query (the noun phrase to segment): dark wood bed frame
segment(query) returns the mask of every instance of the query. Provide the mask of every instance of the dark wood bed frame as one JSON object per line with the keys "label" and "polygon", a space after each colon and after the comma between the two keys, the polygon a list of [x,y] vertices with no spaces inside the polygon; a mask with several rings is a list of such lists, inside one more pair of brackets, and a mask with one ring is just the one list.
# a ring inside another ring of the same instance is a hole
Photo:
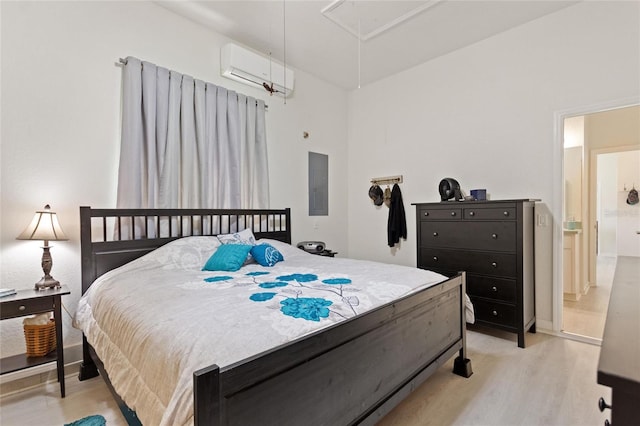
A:
{"label": "dark wood bed frame", "polygon": [[[465,275],[461,273],[446,281],[286,344],[223,368],[213,365],[194,372],[194,425],[288,425],[315,424],[330,425],[375,424],[457,352],[453,372],[465,377],[472,375],[470,360],[466,358]],[[104,273],[143,255],[168,242],[185,236],[222,234],[251,228],[256,238],[269,238],[291,243],[290,210],[134,209],[95,209],[80,206],[82,273],[82,293],[86,292],[95,279]],[[92,348],[83,336],[83,361],[78,379],[83,380],[102,374],[129,424],[140,424],[134,412],[127,407],[110,384],[107,373]]]}

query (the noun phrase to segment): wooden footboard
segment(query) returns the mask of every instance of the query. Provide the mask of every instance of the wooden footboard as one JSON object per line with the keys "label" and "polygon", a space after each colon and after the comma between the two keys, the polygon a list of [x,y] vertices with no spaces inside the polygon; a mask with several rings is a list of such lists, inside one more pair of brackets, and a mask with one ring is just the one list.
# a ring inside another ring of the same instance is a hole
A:
{"label": "wooden footboard", "polygon": [[194,372],[195,425],[281,425],[320,424],[327,425],[374,424],[457,352],[460,352],[453,371],[468,378],[471,374],[471,366],[465,352],[465,323],[464,308],[465,278],[463,273],[442,283],[322,331],[223,369],[213,366]]}

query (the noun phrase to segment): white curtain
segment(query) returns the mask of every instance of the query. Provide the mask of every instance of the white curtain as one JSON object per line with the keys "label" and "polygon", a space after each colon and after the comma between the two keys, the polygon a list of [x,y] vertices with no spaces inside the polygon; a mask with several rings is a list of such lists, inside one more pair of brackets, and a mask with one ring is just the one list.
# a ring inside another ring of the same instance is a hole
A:
{"label": "white curtain", "polygon": [[117,208],[269,208],[269,190],[264,101],[255,99],[128,56],[123,73],[123,103],[122,132],[117,201]]}

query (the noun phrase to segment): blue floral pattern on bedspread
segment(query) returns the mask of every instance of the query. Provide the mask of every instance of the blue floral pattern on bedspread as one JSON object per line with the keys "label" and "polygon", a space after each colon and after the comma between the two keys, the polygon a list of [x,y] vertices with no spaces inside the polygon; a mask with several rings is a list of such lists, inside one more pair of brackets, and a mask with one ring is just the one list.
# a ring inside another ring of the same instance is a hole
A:
{"label": "blue floral pattern on bedspread", "polygon": [[[244,278],[250,278],[255,286],[261,289],[274,290],[270,292],[254,292],[248,297],[251,301],[262,303],[279,299],[280,312],[284,315],[299,319],[318,322],[332,314],[345,318],[349,317],[332,308],[335,302],[322,297],[308,297],[304,294],[310,290],[331,292],[354,316],[358,313],[355,308],[360,304],[357,295],[344,295],[344,286],[352,285],[352,280],[345,277],[340,277],[321,279],[315,274],[305,273],[295,273],[273,277],[271,273],[266,271],[255,271],[244,274]],[[217,276],[203,279],[204,281],[213,283],[218,282],[226,282],[237,279],[229,276]],[[246,280],[233,281],[234,286],[248,286]],[[350,291],[360,291],[352,287]]]}
{"label": "blue floral pattern on bedspread", "polygon": [[321,318],[325,318],[329,316],[330,310],[327,308],[334,303],[322,298],[288,298],[283,301],[279,302],[283,305],[281,309],[282,313],[297,318],[301,318],[312,321],[320,321]]}
{"label": "blue floral pattern on bedspread", "polygon": [[216,282],[225,281],[233,279],[233,277],[229,276],[216,276],[214,277],[205,278],[204,281],[206,282]]}

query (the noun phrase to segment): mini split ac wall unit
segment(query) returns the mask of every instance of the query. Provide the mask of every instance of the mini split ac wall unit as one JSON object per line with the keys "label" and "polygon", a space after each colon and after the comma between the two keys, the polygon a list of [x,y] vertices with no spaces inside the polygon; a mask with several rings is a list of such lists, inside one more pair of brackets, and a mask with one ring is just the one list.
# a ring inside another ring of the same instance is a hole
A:
{"label": "mini split ac wall unit", "polygon": [[222,46],[221,53],[221,75],[226,77],[264,90],[264,82],[270,87],[273,82],[273,88],[278,92],[273,92],[277,95],[287,97],[291,95],[294,87],[294,73],[291,69],[286,69],[283,65],[267,57],[262,56],[247,49],[231,43]]}

